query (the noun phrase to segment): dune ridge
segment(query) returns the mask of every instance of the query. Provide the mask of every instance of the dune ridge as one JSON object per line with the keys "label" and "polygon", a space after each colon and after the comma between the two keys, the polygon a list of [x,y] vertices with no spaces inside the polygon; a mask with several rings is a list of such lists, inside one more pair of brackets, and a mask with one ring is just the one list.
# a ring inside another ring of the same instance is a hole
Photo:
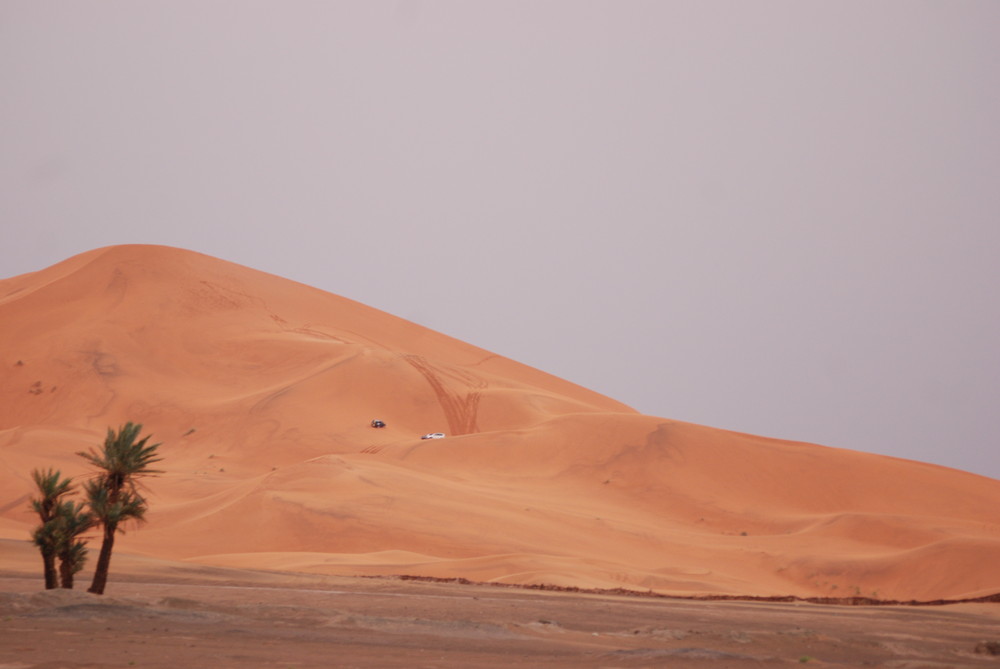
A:
{"label": "dune ridge", "polygon": [[[27,508],[32,467],[54,466],[75,477],[86,473],[75,452],[100,442],[107,427],[135,420],[163,444],[165,475],[149,482],[151,505],[148,525],[121,538],[116,548],[133,554],[212,565],[334,574],[398,574],[514,584],[636,589],[669,594],[874,598],[916,600],[968,598],[1000,593],[1000,481],[929,464],[732,432],[638,413],[619,401],[337,295],[191,251],[158,246],[130,245],[95,249],[43,270],[0,281],[0,538],[25,539],[33,523]],[[421,440],[420,434],[441,431],[447,439]],[[388,423],[382,430],[369,427],[375,417]]]}

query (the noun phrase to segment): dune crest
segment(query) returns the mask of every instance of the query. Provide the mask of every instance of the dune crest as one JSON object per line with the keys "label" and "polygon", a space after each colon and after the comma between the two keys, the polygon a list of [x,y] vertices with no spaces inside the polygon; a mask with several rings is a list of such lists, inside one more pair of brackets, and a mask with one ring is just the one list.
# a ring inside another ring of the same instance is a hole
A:
{"label": "dune crest", "polygon": [[[89,251],[46,269],[0,282],[0,538],[25,539],[34,522],[27,510],[31,468],[53,466],[74,477],[85,472],[75,452],[100,442],[107,427],[139,421],[163,446],[165,476],[151,481],[149,524],[122,537],[117,549],[147,556],[216,565],[338,574],[405,574],[509,583],[651,590],[664,593],[950,599],[1000,593],[1000,481],[928,464],[736,433],[638,413],[613,399],[342,297],[191,251],[133,244]],[[420,440],[428,432],[445,432],[446,439]]]}

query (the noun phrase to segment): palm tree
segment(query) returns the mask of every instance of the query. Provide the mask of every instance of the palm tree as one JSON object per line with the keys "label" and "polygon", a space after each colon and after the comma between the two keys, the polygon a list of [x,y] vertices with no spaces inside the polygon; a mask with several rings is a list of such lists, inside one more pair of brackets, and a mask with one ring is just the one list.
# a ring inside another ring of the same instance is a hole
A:
{"label": "palm tree", "polygon": [[44,581],[45,589],[53,589],[58,587],[58,575],[55,565],[58,540],[56,536],[54,523],[50,521],[37,526],[32,533],[32,540],[39,549],[43,558]]}
{"label": "palm tree", "polygon": [[135,480],[143,476],[160,474],[159,470],[152,469],[151,465],[163,459],[156,456],[156,450],[161,444],[146,445],[150,435],[136,441],[142,426],[130,422],[119,428],[117,433],[109,428],[102,450],[93,450],[77,453],[100,470],[95,477],[86,483],[85,490],[89,506],[96,520],[103,528],[103,539],[92,583],[88,591],[97,594],[103,594],[106,585],[115,535],[122,523],[129,520],[143,521],[147,503],[140,493]]}
{"label": "palm tree", "polygon": [[32,470],[32,477],[40,496],[31,500],[31,506],[39,516],[41,523],[32,533],[32,539],[39,548],[43,559],[45,589],[55,589],[58,585],[55,561],[58,550],[58,538],[56,528],[57,520],[63,497],[73,490],[72,482],[68,479],[62,479],[60,471],[51,469],[43,471],[38,469]]}
{"label": "palm tree", "polygon": [[84,541],[77,537],[94,525],[95,521],[92,513],[86,511],[83,503],[71,501],[62,502],[59,508],[56,527],[58,542],[57,556],[60,560],[59,575],[62,588],[72,589],[74,585],[74,577],[84,566],[86,559],[87,549]]}

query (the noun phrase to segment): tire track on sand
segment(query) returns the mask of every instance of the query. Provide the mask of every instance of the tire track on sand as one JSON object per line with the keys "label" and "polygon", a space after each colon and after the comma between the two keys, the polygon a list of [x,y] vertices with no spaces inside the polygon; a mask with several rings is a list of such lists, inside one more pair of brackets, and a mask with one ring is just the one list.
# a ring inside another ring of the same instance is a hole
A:
{"label": "tire track on sand", "polygon": [[[482,389],[487,387],[487,383],[479,377],[450,368],[443,370],[435,367],[422,356],[410,354],[402,356],[404,360],[422,374],[436,395],[448,422],[450,433],[456,435],[468,434],[478,431],[477,418]],[[469,392],[457,392],[449,390],[446,383],[446,377],[456,381],[467,387],[471,386],[473,390]]]}

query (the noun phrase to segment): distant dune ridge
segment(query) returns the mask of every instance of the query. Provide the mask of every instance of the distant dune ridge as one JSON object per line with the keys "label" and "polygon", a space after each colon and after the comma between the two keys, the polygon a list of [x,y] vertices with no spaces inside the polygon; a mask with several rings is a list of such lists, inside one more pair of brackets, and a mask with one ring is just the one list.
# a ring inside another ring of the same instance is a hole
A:
{"label": "distant dune ridge", "polygon": [[[93,250],[43,270],[0,281],[0,539],[26,539],[35,522],[27,510],[32,468],[53,466],[74,477],[87,471],[76,451],[101,443],[107,427],[139,421],[162,447],[164,476],[149,480],[150,522],[120,538],[116,551],[214,565],[345,574],[403,574],[513,583],[627,589],[682,594],[853,596],[922,600],[976,597],[1000,592],[1000,481],[928,464],[736,433],[638,413],[610,398],[342,297],[195,252],[159,246],[127,245]],[[445,432],[447,439],[420,440],[427,432]]]}

